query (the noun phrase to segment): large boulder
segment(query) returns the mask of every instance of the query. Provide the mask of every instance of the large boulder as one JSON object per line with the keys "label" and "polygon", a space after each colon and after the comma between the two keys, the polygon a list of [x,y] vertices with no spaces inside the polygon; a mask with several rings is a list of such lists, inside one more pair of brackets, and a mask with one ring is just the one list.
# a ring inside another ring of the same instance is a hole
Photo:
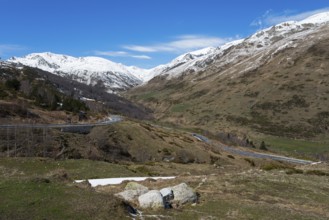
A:
{"label": "large boulder", "polygon": [[180,204],[184,204],[188,202],[195,203],[197,200],[197,196],[193,189],[188,186],[187,185],[186,183],[182,183],[180,184],[175,186],[171,188],[173,191],[174,197],[173,201],[176,202],[178,202]]}
{"label": "large boulder", "polygon": [[125,191],[115,194],[115,196],[116,196],[123,199],[124,200],[128,202],[133,202],[141,195],[143,194],[139,191],[135,190],[125,190]]}
{"label": "large boulder", "polygon": [[154,209],[158,208],[162,208],[164,207],[162,195],[161,195],[160,191],[156,190],[152,190],[138,197],[139,204],[141,208],[145,209],[150,208]]}
{"label": "large boulder", "polygon": [[125,191],[115,194],[116,196],[121,198],[128,202],[134,202],[139,196],[148,192],[149,190],[148,188],[142,185],[135,182],[130,182],[126,185],[125,190]]}

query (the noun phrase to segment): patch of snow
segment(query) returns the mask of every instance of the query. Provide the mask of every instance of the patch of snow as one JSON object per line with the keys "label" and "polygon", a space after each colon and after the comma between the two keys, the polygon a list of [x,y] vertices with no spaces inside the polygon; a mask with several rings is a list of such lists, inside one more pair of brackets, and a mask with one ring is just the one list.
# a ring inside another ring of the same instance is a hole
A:
{"label": "patch of snow", "polygon": [[320,24],[324,23],[329,22],[329,10],[328,12],[324,12],[313,15],[297,23],[301,24],[305,24],[309,23],[316,24]]}
{"label": "patch of snow", "polygon": [[[87,180],[91,185],[92,187],[110,185],[115,185],[120,184],[124,181],[143,181],[147,179],[152,179],[156,180],[160,179],[167,180],[176,178],[175,176],[172,176],[168,177],[131,177],[115,178],[97,179],[89,179]],[[75,181],[76,183],[80,183],[86,180],[76,180]]]}
{"label": "patch of snow", "polygon": [[97,100],[84,97],[79,98],[83,101],[91,101],[95,102]]}

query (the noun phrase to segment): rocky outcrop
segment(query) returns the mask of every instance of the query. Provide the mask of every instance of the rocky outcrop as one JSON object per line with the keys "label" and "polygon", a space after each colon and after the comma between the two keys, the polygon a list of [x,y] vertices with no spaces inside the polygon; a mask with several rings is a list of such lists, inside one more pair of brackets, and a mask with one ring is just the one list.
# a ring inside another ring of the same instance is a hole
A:
{"label": "rocky outcrop", "polygon": [[171,204],[175,204],[174,208],[187,203],[193,203],[197,202],[198,197],[196,193],[186,183],[182,183],[178,185],[171,187],[167,187],[160,190],[150,190],[146,187],[138,183],[130,182],[126,186],[124,191],[119,193],[115,194],[116,196],[121,198],[127,202],[138,204],[143,209],[171,208],[172,208]]}

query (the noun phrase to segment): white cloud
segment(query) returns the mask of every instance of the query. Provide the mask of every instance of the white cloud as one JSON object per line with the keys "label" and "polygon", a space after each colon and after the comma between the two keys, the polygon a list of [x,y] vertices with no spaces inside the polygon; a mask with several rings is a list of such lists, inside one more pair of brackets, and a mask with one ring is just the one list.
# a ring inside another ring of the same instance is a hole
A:
{"label": "white cloud", "polygon": [[110,56],[117,57],[128,56],[128,53],[124,51],[95,51],[96,56],[97,55],[104,56]]}
{"label": "white cloud", "polygon": [[144,46],[131,45],[129,46],[124,46],[123,48],[134,51],[143,52],[156,52],[157,50],[157,48]]}
{"label": "white cloud", "polygon": [[140,52],[168,52],[181,53],[193,50],[195,50],[207,47],[217,47],[223,44],[232,40],[231,38],[221,38],[208,36],[192,35],[183,35],[185,36],[180,36],[178,37],[173,41],[162,43],[155,44],[151,45],[126,45],[122,47],[128,50]]}
{"label": "white cloud", "polygon": [[17,51],[25,50],[26,48],[22,46],[18,45],[8,44],[0,44],[0,56],[5,56],[9,54],[7,53],[11,53]]}
{"label": "white cloud", "polygon": [[148,60],[153,59],[149,56],[145,55],[138,55],[132,54],[128,52],[124,51],[95,51],[94,54],[99,56],[103,56],[118,57],[128,57],[138,59],[146,59]]}
{"label": "white cloud", "polygon": [[262,28],[265,27],[281,23],[287,21],[299,21],[318,13],[324,12],[328,12],[329,8],[324,8],[322,9],[315,10],[299,13],[294,12],[296,11],[287,10],[283,12],[279,13],[275,13],[271,10],[266,11],[262,16],[254,20],[251,24],[251,26],[257,26]]}
{"label": "white cloud", "polygon": [[147,60],[153,59],[149,56],[145,55],[132,55],[131,57],[138,59],[142,59]]}
{"label": "white cloud", "polygon": [[119,51],[94,51],[95,55],[103,56],[118,57],[128,57],[138,59],[149,60],[153,58],[144,54],[134,54],[137,53],[147,53],[164,52],[175,53],[179,54],[194,50],[200,49],[208,47],[217,47],[235,39],[239,38],[239,35],[234,38],[222,38],[209,36],[195,35],[183,35],[177,37],[172,41],[162,43],[146,45],[125,45],[121,47],[125,50]]}

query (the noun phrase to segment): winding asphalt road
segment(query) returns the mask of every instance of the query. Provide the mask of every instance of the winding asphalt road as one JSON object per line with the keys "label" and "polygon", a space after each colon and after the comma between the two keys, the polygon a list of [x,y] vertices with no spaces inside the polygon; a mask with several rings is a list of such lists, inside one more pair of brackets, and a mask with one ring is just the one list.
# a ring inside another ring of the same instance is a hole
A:
{"label": "winding asphalt road", "polygon": [[86,127],[103,126],[111,124],[117,123],[123,120],[120,116],[112,116],[107,119],[101,122],[94,123],[76,124],[12,124],[0,125],[0,128],[75,128]]}
{"label": "winding asphalt road", "polygon": [[251,157],[255,158],[268,159],[279,161],[287,162],[292,163],[305,165],[310,164],[316,163],[315,162],[307,160],[298,159],[289,157],[282,156],[270,154],[261,153],[255,152],[245,151],[231,147],[227,146],[222,146],[221,149],[223,149],[225,151],[229,152],[243,156]]}
{"label": "winding asphalt road", "polygon": [[[254,158],[269,159],[273,160],[286,162],[304,165],[317,163],[312,161],[299,159],[288,157],[270,154],[262,153],[247,151],[233,147],[227,146],[218,146],[218,147],[227,152],[228,152],[242,156],[250,157]],[[211,141],[207,138],[201,135],[197,134],[192,134],[192,136],[201,141],[209,144]]]}

